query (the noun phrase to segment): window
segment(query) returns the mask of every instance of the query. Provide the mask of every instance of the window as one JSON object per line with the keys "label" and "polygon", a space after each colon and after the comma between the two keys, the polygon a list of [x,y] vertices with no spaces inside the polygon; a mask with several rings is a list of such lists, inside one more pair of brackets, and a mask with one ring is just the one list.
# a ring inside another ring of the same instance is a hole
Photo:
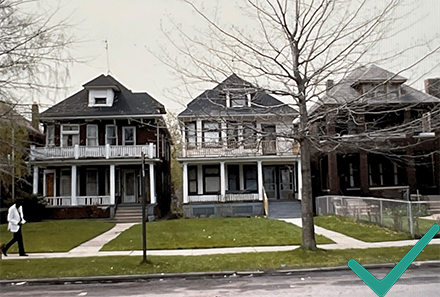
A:
{"label": "window", "polygon": [[227,166],[228,176],[228,190],[234,192],[238,191],[240,190],[239,177],[239,165],[229,165]]}
{"label": "window", "polygon": [[204,193],[207,194],[219,194],[220,190],[220,170],[219,165],[215,166],[209,165],[211,166],[203,166],[204,182]]}
{"label": "window", "polygon": [[105,105],[107,100],[107,98],[106,97],[100,98],[101,97],[96,97],[94,98],[95,102],[95,105],[100,105],[98,104]]}
{"label": "window", "polygon": [[228,148],[237,148],[238,146],[238,123],[234,122],[227,122],[227,142]]}
{"label": "window", "polygon": [[96,125],[87,125],[87,136],[86,145],[89,146],[98,146],[98,126]]}
{"label": "window", "polygon": [[61,129],[62,141],[61,146],[65,147],[74,146],[79,143],[79,125],[62,125]]}
{"label": "window", "polygon": [[93,169],[91,170],[87,170],[86,173],[86,195],[89,196],[97,196],[98,194],[98,170]]}
{"label": "window", "polygon": [[186,123],[186,132],[185,134],[187,146],[189,148],[194,148],[196,147],[197,139],[196,126],[196,122],[188,122],[190,123]]}
{"label": "window", "polygon": [[55,126],[51,125],[49,126],[47,126],[46,141],[46,146],[54,146],[55,144]]}
{"label": "window", "polygon": [[369,171],[369,182],[370,186],[374,187],[387,186],[394,186],[403,185],[406,181],[405,177],[406,173],[403,167],[399,166],[396,162],[392,161],[384,156],[378,155],[373,155],[368,155]]}
{"label": "window", "polygon": [[431,113],[429,112],[425,112],[427,113],[423,113],[422,118],[422,131],[425,132],[430,132],[432,131],[431,120]]}
{"label": "window", "polygon": [[135,145],[135,127],[123,127],[123,145]]}
{"label": "window", "polygon": [[115,125],[107,125],[106,128],[106,144],[113,145],[117,145],[117,126]]}
{"label": "window", "polygon": [[197,178],[198,180],[197,171],[197,166],[188,166],[188,190],[189,194],[196,194],[198,193]]}
{"label": "window", "polygon": [[245,190],[248,192],[257,192],[258,190],[257,170],[257,166],[255,165],[244,165],[243,167],[244,181]]}
{"label": "window", "polygon": [[247,98],[246,94],[239,94],[235,93],[237,94],[231,94],[230,97],[230,103],[231,107],[242,107],[247,106]]}
{"label": "window", "polygon": [[203,122],[203,141],[204,147],[216,147],[220,146],[220,134],[219,123],[217,122]]}
{"label": "window", "polygon": [[255,149],[257,146],[257,138],[256,127],[255,123],[251,122],[244,122],[243,125],[243,136],[244,148],[247,149]]}

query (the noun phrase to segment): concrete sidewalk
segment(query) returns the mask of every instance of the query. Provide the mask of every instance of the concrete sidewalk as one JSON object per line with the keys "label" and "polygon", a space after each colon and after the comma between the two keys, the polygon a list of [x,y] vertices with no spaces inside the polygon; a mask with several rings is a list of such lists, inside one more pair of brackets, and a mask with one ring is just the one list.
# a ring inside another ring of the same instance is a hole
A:
{"label": "concrete sidewalk", "polygon": [[[68,252],[60,253],[32,253],[27,257],[21,257],[16,254],[8,254],[8,257],[3,257],[3,260],[20,259],[64,258],[85,257],[112,256],[142,256],[142,250],[130,251],[125,251],[103,252],[99,250],[107,243],[115,238],[121,233],[135,224],[133,222],[128,224],[116,224],[114,228],[84,243]],[[340,249],[361,249],[390,247],[414,246],[419,240],[410,240],[383,242],[364,242],[350,237],[337,232],[331,231],[315,225],[315,233],[327,237],[336,243],[334,244],[328,244],[318,245],[318,248],[331,250]],[[224,254],[288,251],[294,250],[300,247],[299,245],[292,245],[290,246],[271,246],[220,248],[196,249],[162,250],[148,250],[146,255],[157,256],[192,256],[201,255]],[[302,226],[300,217],[295,219],[281,219],[287,222],[294,224],[300,227]],[[430,244],[436,244],[440,245],[440,238],[436,238],[431,240]]]}

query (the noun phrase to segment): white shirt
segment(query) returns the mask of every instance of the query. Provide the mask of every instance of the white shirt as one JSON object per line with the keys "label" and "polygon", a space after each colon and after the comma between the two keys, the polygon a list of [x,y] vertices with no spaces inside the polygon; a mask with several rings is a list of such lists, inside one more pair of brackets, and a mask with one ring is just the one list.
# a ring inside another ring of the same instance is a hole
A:
{"label": "white shirt", "polygon": [[19,231],[20,225],[21,224],[22,225],[26,223],[25,219],[24,221],[22,206],[20,206],[17,210],[16,203],[9,208],[8,213],[8,218],[7,218],[9,223],[8,226],[8,230],[9,230],[14,233],[18,231]]}

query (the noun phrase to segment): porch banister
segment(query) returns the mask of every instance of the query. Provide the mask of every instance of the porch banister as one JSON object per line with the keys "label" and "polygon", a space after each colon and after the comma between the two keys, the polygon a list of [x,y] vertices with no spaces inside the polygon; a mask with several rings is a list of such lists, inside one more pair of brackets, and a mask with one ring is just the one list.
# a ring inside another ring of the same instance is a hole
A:
{"label": "porch banister", "polygon": [[106,144],[105,147],[105,155],[106,159],[109,159],[111,154],[111,151],[110,144]]}
{"label": "porch banister", "polygon": [[[149,158],[153,158],[154,156],[154,145],[155,144],[151,143],[149,145],[149,151],[148,156]],[[151,165],[150,166],[151,168]]]}
{"label": "porch banister", "polygon": [[183,163],[183,203],[185,204],[189,202],[188,199],[188,175],[187,177],[188,172],[187,167],[187,163]]}
{"label": "porch banister", "polygon": [[153,204],[157,203],[156,197],[155,182],[154,165],[155,164],[149,164],[150,182],[150,203]]}
{"label": "porch banister", "polygon": [[71,176],[71,205],[77,205],[77,192],[76,194],[77,186],[77,167],[76,165],[72,165]]}
{"label": "porch banister", "polygon": [[74,158],[77,159],[79,158],[79,145],[77,144],[75,144],[74,149]]}
{"label": "porch banister", "polygon": [[111,164],[113,165],[110,165],[110,204],[115,204],[115,165]]}
{"label": "porch banister", "polygon": [[38,188],[39,172],[39,168],[38,166],[34,166],[33,181],[33,194],[36,195],[38,194]]}
{"label": "porch banister", "polygon": [[263,200],[263,178],[262,165],[262,161],[257,161],[258,165],[258,186],[259,200]]}

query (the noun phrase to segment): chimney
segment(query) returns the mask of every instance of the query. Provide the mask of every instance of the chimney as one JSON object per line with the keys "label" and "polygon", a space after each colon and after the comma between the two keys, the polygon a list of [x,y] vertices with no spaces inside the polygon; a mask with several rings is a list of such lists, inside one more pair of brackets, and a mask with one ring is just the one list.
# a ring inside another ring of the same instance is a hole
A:
{"label": "chimney", "polygon": [[326,91],[328,92],[334,85],[334,80],[328,79],[326,83]]}
{"label": "chimney", "polygon": [[439,98],[440,98],[440,78],[433,78],[429,79],[426,79],[424,83],[425,83],[425,91],[426,93],[436,97]]}
{"label": "chimney", "polygon": [[39,126],[39,107],[37,103],[35,101],[32,105],[32,121],[31,123],[32,127],[39,131],[40,131]]}

